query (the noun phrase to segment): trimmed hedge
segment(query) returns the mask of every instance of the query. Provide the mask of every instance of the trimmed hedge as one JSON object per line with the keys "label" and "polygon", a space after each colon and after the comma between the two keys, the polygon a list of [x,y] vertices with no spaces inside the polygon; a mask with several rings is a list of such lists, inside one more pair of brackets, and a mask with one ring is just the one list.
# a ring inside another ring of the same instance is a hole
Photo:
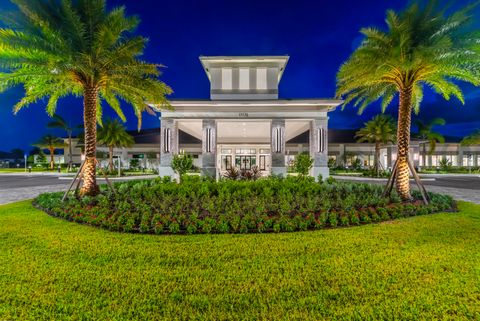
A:
{"label": "trimmed hedge", "polygon": [[95,198],[87,197],[80,200],[71,199],[61,203],[62,193],[48,193],[40,195],[33,203],[54,216],[115,231],[164,234],[276,232],[287,232],[364,224],[455,209],[455,203],[451,197],[437,194],[430,194],[432,203],[426,207],[419,199],[419,194],[414,192],[415,201],[407,204],[401,203],[396,193],[389,199],[382,197],[383,187],[376,185],[331,181],[318,183],[309,177],[271,178],[254,181],[238,181],[224,180],[217,182],[196,177],[186,177],[182,183],[178,184],[167,179],[158,179],[147,181],[134,181],[116,184],[116,196],[103,186],[103,193]]}

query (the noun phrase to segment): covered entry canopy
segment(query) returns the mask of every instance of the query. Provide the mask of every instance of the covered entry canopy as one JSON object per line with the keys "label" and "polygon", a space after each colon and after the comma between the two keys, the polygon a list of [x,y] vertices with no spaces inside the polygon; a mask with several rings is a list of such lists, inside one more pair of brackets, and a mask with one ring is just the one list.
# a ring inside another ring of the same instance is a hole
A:
{"label": "covered entry canopy", "polygon": [[[171,160],[174,154],[179,152],[178,139],[180,130],[202,141],[201,160],[201,167],[203,175],[218,176],[221,170],[221,161],[219,155],[218,146],[228,144],[232,146],[238,145],[261,144],[268,147],[269,154],[264,156],[268,156],[272,174],[286,175],[285,154],[285,142],[307,131],[311,133],[309,150],[314,162],[312,175],[328,176],[328,162],[327,139],[328,122],[327,113],[337,107],[343,101],[323,99],[311,99],[293,100],[281,99],[279,100],[214,100],[175,100],[170,103],[175,109],[171,111],[159,110],[161,114],[161,153],[160,176],[173,175],[171,167]],[[266,147],[261,150],[266,151]]]}

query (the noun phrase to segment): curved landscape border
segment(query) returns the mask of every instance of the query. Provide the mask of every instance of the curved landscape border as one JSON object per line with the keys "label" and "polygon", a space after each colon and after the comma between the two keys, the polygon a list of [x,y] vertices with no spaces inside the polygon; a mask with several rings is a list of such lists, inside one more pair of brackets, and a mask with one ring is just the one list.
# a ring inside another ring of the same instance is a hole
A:
{"label": "curved landscape border", "polygon": [[52,216],[74,222],[118,232],[152,234],[204,234],[291,232],[353,226],[389,221],[401,218],[456,210],[456,203],[450,196],[429,193],[431,201],[429,205],[424,205],[416,192],[413,193],[414,199],[411,203],[402,203],[394,193],[389,199],[382,196],[382,187],[377,185],[341,182],[317,183],[310,178],[265,179],[254,181],[224,181],[217,182],[195,178],[177,184],[166,179],[160,180],[129,182],[116,184],[116,195],[104,187],[102,195],[80,199],[70,199],[65,202],[61,202],[62,193],[45,193],[35,199],[32,205]]}

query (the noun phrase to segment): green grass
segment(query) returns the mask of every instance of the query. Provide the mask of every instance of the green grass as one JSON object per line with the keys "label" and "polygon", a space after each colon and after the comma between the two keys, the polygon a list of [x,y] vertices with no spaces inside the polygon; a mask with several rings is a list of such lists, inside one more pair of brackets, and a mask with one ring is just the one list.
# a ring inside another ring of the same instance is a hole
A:
{"label": "green grass", "polygon": [[480,319],[480,206],[460,202],[460,213],[446,213],[415,217],[387,223],[340,229],[280,234],[165,236],[121,234],[88,227],[53,218],[33,208],[28,201],[0,207],[0,320],[86,320],[90,319],[113,320],[318,320],[327,319],[350,320],[396,319],[401,320]]}

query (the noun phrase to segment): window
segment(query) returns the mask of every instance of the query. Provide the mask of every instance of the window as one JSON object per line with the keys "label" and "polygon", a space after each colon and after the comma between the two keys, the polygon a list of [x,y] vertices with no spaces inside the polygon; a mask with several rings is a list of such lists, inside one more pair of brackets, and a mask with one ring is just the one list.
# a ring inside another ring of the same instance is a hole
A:
{"label": "window", "polygon": [[232,69],[230,68],[222,68],[222,89],[225,90],[231,90],[232,88]]}
{"label": "window", "polygon": [[249,68],[239,68],[239,89],[242,90],[246,90],[250,89]]}
{"label": "window", "polygon": [[257,89],[260,90],[266,90],[267,88],[267,68],[257,68]]}

